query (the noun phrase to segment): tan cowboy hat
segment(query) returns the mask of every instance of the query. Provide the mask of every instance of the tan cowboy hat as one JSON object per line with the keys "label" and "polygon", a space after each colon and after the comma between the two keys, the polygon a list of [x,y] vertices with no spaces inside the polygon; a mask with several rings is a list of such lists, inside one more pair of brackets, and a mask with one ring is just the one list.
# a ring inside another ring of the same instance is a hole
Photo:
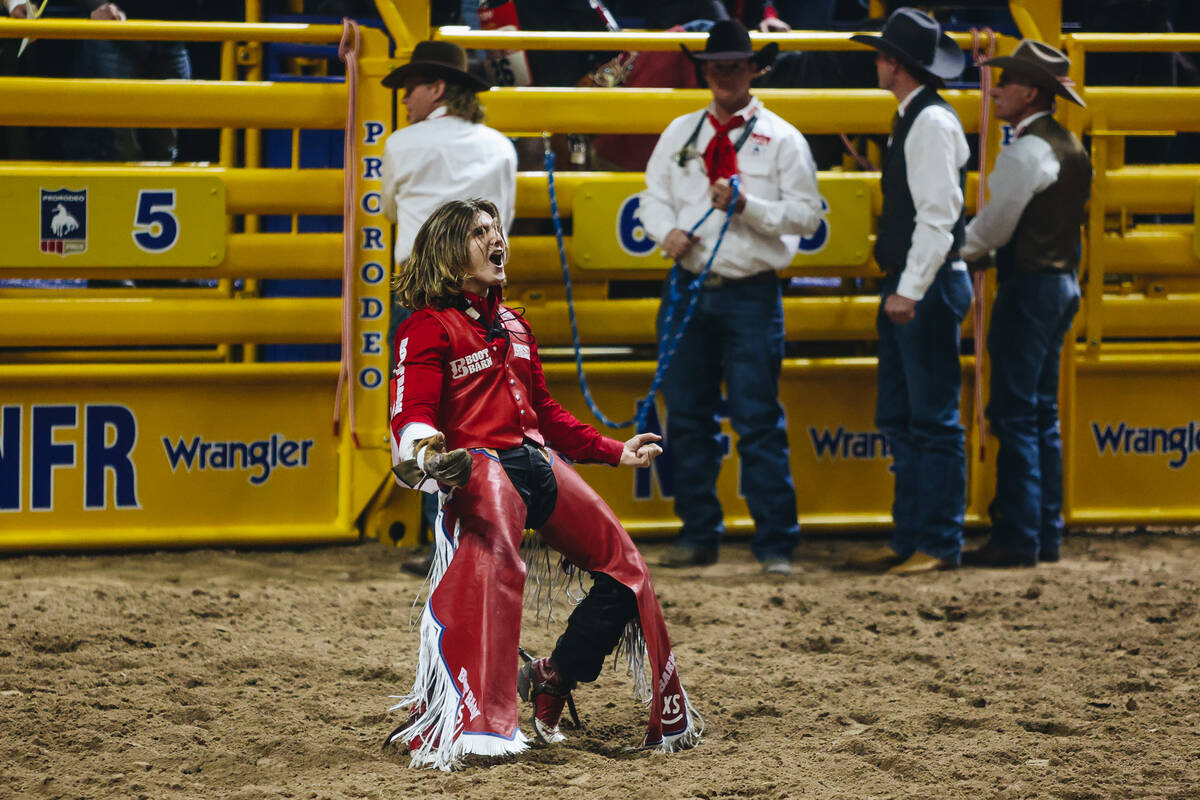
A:
{"label": "tan cowboy hat", "polygon": [[477,92],[487,90],[489,85],[467,72],[467,57],[465,51],[458,45],[450,42],[434,40],[418,42],[414,49],[411,60],[406,64],[394,70],[381,81],[385,87],[396,89],[402,88],[406,79],[413,76],[444,80],[463,85]]}
{"label": "tan cowboy hat", "polygon": [[852,36],[851,40],[870,46],[895,58],[907,67],[914,77],[925,83],[934,83],[939,86],[944,85],[944,80],[959,76],[964,69],[965,55],[956,43],[943,32],[939,23],[931,16],[921,11],[907,7],[902,7],[895,10],[888,18],[879,36],[861,34]]}
{"label": "tan cowboy hat", "polygon": [[1084,108],[1085,103],[1072,87],[1074,82],[1068,77],[1070,65],[1069,59],[1057,49],[1040,41],[1024,38],[1010,56],[995,57],[983,63],[987,66],[1003,68],[1006,72],[1011,71],[1030,81],[1035,85],[1046,88]]}

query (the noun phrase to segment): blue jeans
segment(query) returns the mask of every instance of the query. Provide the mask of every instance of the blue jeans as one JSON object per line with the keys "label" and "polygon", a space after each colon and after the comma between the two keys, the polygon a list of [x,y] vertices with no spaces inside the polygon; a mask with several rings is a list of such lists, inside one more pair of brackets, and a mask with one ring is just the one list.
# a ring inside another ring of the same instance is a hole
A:
{"label": "blue jeans", "polygon": [[[724,379],[731,424],[738,437],[742,491],[756,527],[750,547],[759,560],[789,559],[800,538],[785,421],[778,396],[784,337],[780,281],[770,281],[703,289],[691,322],[674,355],[661,387],[668,409],[666,436],[674,467],[675,511],[683,524],[676,543],[683,546],[716,551],[724,531],[723,511],[715,488],[723,456],[718,410]],[[666,285],[658,319],[660,335],[670,299]],[[686,307],[687,293],[682,291],[672,330],[676,329]]]}
{"label": "blue jeans", "polygon": [[956,563],[961,555],[966,486],[966,464],[964,434],[959,415],[961,388],[960,325],[973,300],[970,280],[965,270],[954,270],[944,264],[922,300],[917,303],[914,320],[898,326],[883,313],[883,301],[896,290],[897,277],[885,278],[877,320],[879,339],[876,426],[889,437],[893,455],[894,488],[892,548],[904,558],[917,551]]}
{"label": "blue jeans", "polygon": [[[80,43],[77,61],[77,75],[90,78],[137,79],[191,79],[192,75],[189,55],[184,42],[156,42],[87,40]],[[154,128],[140,129],[118,128],[106,129],[82,128],[68,138],[69,157],[83,160],[106,161],[175,161],[178,156],[177,134],[174,128]]]}
{"label": "blue jeans", "polygon": [[991,364],[991,384],[987,415],[992,431],[999,441],[996,496],[989,509],[992,520],[992,542],[1022,556],[1035,557],[1040,553],[1057,554],[1063,531],[1062,448],[1058,411],[1059,366],[1062,343],[1080,306],[1080,291],[1075,275],[1055,273],[1014,273],[999,283],[987,341]]}

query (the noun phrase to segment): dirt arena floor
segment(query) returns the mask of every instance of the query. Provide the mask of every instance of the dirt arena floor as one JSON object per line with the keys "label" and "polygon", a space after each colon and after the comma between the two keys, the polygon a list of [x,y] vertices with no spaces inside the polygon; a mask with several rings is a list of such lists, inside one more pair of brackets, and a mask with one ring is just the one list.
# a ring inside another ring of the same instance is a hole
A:
{"label": "dirt arena floor", "polygon": [[[20,556],[0,558],[0,798],[178,798],[256,800],[260,798],[727,798],[1200,798],[1200,617],[1197,613],[1200,536],[1108,534],[1070,537],[1061,563],[1025,570],[966,570],[904,579],[840,571],[848,542],[817,538],[802,546],[797,573],[786,579],[762,577],[743,543],[729,545],[717,566],[655,573],[685,686],[708,726],[699,748],[670,756],[632,750],[646,719],[623,672],[609,671],[576,695],[585,726],[565,744],[452,774],[409,769],[405,755],[380,752],[380,741],[400,720],[385,710],[414,677],[416,635],[408,626],[418,581],[398,568],[406,553],[375,544],[302,550],[157,552],[134,554]],[[546,653],[560,628],[526,618],[524,643]],[[644,546],[652,563],[664,545]]]}

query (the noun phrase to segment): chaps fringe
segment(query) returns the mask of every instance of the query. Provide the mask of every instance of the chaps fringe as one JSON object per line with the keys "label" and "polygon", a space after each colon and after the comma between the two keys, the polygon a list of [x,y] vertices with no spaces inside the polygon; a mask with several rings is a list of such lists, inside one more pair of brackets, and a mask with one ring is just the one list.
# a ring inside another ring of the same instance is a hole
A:
{"label": "chaps fringe", "polygon": [[411,750],[410,767],[428,767],[448,771],[462,766],[466,755],[499,756],[520,753],[528,748],[530,742],[518,729],[512,739],[480,734],[462,734],[462,702],[453,679],[439,655],[439,646],[443,628],[429,609],[427,600],[444,575],[457,547],[460,530],[458,522],[452,532],[445,530],[445,510],[439,509],[436,524],[435,553],[430,573],[414,605],[423,597],[426,601],[420,620],[420,638],[417,674],[412,688],[406,696],[391,698],[400,700],[389,711],[409,709],[409,723],[392,734],[385,744],[402,744]]}
{"label": "chaps fringe", "polygon": [[552,620],[557,595],[561,592],[568,604],[573,607],[579,604],[588,593],[583,584],[584,572],[549,547],[539,534],[527,532],[522,541],[520,555],[526,566],[526,579],[523,605],[525,609],[533,611],[535,620],[544,620],[548,627]]}

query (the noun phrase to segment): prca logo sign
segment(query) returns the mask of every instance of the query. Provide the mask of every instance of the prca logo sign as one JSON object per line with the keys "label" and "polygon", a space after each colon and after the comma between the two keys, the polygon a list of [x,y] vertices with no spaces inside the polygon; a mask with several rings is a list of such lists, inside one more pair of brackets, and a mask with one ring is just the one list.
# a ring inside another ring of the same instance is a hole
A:
{"label": "prca logo sign", "polygon": [[42,252],[56,254],[64,257],[85,252],[87,248],[87,189],[71,190],[64,188],[54,191],[41,189],[40,194],[40,247]]}

